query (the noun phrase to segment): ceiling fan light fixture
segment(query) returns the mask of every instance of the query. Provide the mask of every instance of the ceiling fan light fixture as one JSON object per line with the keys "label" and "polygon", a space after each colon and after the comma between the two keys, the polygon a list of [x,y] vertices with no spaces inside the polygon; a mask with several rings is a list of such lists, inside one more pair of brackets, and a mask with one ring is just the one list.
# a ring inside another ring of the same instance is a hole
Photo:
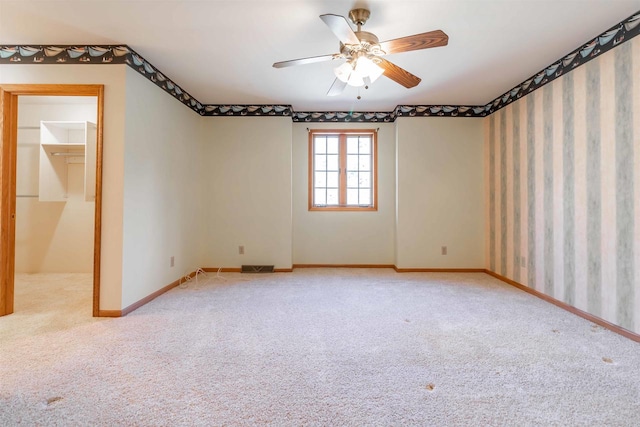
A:
{"label": "ceiling fan light fixture", "polygon": [[361,56],[357,61],[355,69],[360,75],[368,77],[372,84],[374,82],[384,73],[384,70],[366,56]]}
{"label": "ceiling fan light fixture", "polygon": [[376,64],[369,58],[365,56],[359,56],[356,60],[352,59],[342,64],[334,70],[336,77],[343,82],[351,86],[358,87],[364,86],[366,81],[367,85],[374,82],[383,74],[384,70]]}
{"label": "ceiling fan light fixture", "polygon": [[340,66],[334,69],[334,72],[337,78],[343,82],[351,86],[357,87],[364,86],[365,82],[364,81],[365,75],[354,66],[354,61],[351,60],[344,63]]}
{"label": "ceiling fan light fixture", "polygon": [[334,73],[338,79],[342,81],[343,82],[348,83],[350,77],[354,70],[354,69],[350,61],[347,61],[342,64],[334,69]]}

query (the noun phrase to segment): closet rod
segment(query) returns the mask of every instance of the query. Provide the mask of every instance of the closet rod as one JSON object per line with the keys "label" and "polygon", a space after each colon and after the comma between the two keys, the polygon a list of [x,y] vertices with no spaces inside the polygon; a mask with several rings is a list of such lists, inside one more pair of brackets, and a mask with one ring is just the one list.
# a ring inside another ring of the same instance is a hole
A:
{"label": "closet rod", "polygon": [[17,198],[37,198],[40,196],[38,195],[16,195]]}
{"label": "closet rod", "polygon": [[79,157],[84,157],[84,152],[51,152],[50,154],[53,156],[67,156],[72,157],[70,156]]}

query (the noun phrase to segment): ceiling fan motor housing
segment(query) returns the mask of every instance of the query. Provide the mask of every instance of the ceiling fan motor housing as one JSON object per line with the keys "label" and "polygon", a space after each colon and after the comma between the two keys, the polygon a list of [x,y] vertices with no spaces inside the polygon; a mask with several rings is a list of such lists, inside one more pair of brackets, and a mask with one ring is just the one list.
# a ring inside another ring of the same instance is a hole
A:
{"label": "ceiling fan motor housing", "polygon": [[358,31],[354,33],[361,42],[358,44],[353,44],[343,45],[341,42],[341,52],[343,56],[348,58],[357,57],[363,55],[369,57],[371,60],[386,53],[380,47],[378,38],[372,33],[364,31]]}
{"label": "ceiling fan motor housing", "polygon": [[362,43],[367,43],[370,45],[378,45],[379,41],[377,37],[372,33],[365,31],[357,31],[355,33],[357,37],[360,41]]}

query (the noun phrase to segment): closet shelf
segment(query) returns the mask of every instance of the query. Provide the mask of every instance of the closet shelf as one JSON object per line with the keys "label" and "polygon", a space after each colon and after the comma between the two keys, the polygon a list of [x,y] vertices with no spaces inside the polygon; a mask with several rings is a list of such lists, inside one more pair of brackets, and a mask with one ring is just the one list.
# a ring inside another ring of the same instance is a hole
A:
{"label": "closet shelf", "polygon": [[47,154],[53,156],[80,156],[84,157],[85,153],[85,143],[49,143],[47,144],[41,144],[42,147]]}

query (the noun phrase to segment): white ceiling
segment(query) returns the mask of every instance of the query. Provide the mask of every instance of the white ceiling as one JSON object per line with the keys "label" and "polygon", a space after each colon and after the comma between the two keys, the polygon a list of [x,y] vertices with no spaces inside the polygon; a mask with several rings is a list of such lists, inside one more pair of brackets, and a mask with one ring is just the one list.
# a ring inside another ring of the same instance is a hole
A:
{"label": "white ceiling", "polygon": [[[299,0],[74,0],[0,0],[0,44],[127,44],[203,104],[292,104],[294,111],[390,111],[397,105],[484,105],[640,9],[640,0]],[[357,88],[349,88],[339,97],[325,96],[334,78],[332,68],[339,64],[332,61],[280,69],[272,68],[272,62],[333,53],[339,50],[339,42],[318,15],[330,13],[346,16],[352,7],[365,7],[371,10],[371,17],[363,29],[376,34],[381,41],[439,29],[449,35],[449,46],[390,55],[386,58],[421,78],[422,82],[414,89],[407,89],[383,77],[366,90],[361,90],[362,100],[356,100]]]}

